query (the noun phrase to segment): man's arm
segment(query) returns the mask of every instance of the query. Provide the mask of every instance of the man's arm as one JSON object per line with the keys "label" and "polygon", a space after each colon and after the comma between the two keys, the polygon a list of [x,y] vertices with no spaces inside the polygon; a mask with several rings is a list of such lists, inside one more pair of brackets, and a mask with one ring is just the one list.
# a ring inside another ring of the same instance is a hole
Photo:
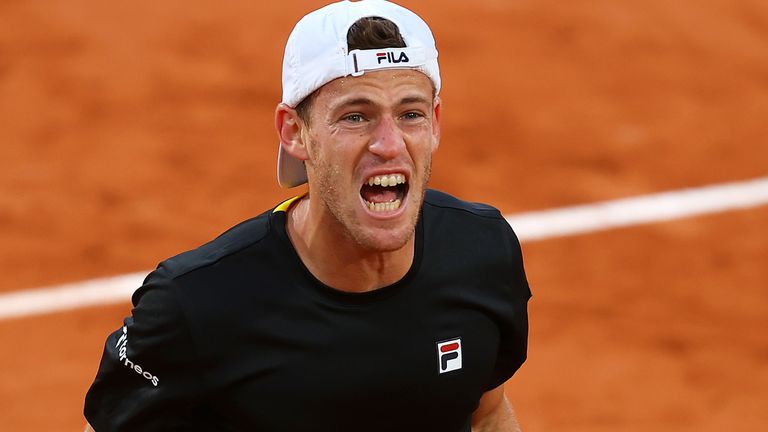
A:
{"label": "man's arm", "polygon": [[504,385],[502,384],[496,388],[485,393],[481,398],[478,407],[472,415],[472,432],[520,432],[520,428],[515,417],[511,406],[504,393]]}
{"label": "man's arm", "polygon": [[84,432],[95,432],[90,425],[91,424],[86,424],[86,426]]}

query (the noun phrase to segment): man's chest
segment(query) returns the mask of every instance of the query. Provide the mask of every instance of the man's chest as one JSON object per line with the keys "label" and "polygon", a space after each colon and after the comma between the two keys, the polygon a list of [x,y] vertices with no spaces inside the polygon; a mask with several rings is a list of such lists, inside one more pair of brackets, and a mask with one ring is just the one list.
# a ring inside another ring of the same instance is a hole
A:
{"label": "man's chest", "polygon": [[281,431],[319,430],[317,425],[326,425],[327,430],[388,430],[415,426],[411,423],[403,424],[403,419],[415,419],[430,430],[462,430],[492,374],[498,346],[498,330],[492,319],[482,311],[455,299],[438,297],[423,301],[400,303],[365,308],[303,307],[286,309],[258,318],[237,337],[238,348],[228,350],[230,358],[217,360],[218,367],[212,374],[219,385],[220,403],[239,424],[260,430]]}

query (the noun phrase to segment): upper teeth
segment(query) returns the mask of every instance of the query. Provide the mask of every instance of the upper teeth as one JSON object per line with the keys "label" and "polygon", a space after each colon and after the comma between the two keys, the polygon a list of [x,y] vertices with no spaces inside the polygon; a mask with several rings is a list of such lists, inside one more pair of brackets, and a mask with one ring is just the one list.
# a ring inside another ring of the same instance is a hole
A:
{"label": "upper teeth", "polygon": [[385,187],[393,186],[406,183],[405,176],[401,174],[392,174],[388,175],[375,176],[370,177],[367,182],[369,186],[378,185]]}

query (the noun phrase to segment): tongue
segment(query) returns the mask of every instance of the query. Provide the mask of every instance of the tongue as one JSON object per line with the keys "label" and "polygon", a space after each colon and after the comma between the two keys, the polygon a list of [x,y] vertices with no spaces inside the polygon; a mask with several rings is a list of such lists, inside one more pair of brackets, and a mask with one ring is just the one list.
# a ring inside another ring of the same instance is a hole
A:
{"label": "tongue", "polygon": [[367,201],[373,203],[385,203],[394,201],[397,197],[397,189],[395,188],[384,187],[375,185],[373,187],[366,184],[361,189],[361,196]]}

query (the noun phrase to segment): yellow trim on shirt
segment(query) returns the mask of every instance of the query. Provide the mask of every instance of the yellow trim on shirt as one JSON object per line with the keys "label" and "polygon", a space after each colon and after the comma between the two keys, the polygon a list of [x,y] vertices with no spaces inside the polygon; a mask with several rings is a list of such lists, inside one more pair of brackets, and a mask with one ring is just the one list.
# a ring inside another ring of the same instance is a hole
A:
{"label": "yellow trim on shirt", "polygon": [[291,206],[295,202],[300,199],[304,197],[305,194],[297,196],[296,196],[287,200],[286,200],[277,206],[273,211],[273,213],[282,212],[287,212],[287,211]]}

